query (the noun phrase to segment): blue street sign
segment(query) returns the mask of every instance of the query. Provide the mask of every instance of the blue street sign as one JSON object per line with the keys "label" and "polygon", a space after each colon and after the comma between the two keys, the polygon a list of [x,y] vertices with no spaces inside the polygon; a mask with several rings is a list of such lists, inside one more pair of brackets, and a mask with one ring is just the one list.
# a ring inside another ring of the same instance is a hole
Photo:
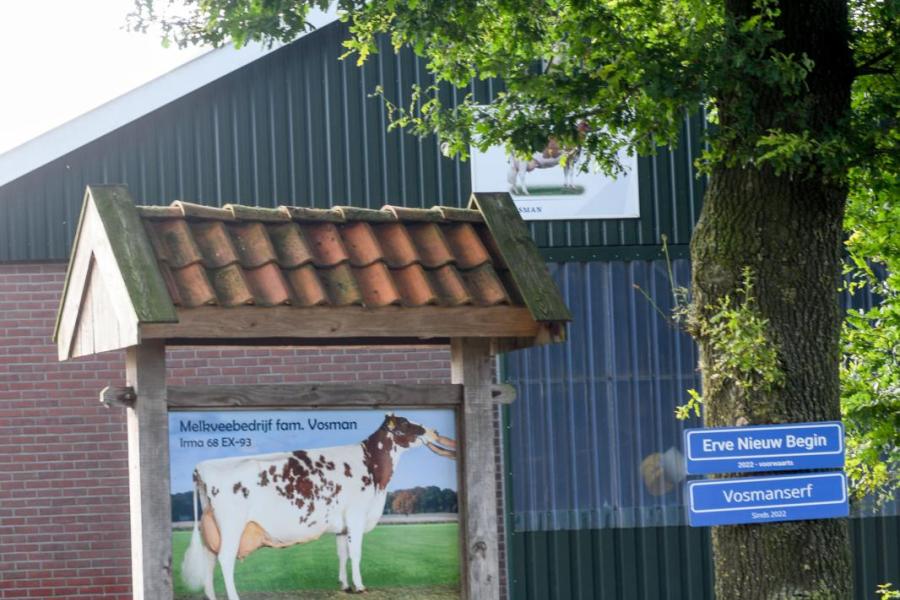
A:
{"label": "blue street sign", "polygon": [[689,522],[692,527],[704,526],[771,522],[846,517],[849,512],[846,479],[842,472],[782,476],[735,478],[715,480],[700,480],[688,482],[687,487]]}
{"label": "blue street sign", "polygon": [[687,429],[684,433],[685,458],[687,474],[789,471],[811,469],[842,468],[844,464],[844,433],[843,424],[838,422],[810,423],[719,428]]}

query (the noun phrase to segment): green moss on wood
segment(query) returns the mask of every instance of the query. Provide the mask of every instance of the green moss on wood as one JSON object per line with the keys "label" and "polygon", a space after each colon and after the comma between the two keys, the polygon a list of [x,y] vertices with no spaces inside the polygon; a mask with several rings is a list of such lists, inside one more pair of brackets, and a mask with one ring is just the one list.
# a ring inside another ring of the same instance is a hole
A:
{"label": "green moss on wood", "polygon": [[120,185],[104,185],[87,187],[87,198],[93,201],[96,207],[139,322],[143,323],[178,322],[176,312],[161,274],[148,237],[126,186]]}
{"label": "green moss on wood", "polygon": [[505,261],[510,267],[511,274],[527,307],[536,321],[571,321],[571,315],[547,269],[543,259],[530,235],[526,226],[508,193],[474,193],[470,203],[479,209]]}

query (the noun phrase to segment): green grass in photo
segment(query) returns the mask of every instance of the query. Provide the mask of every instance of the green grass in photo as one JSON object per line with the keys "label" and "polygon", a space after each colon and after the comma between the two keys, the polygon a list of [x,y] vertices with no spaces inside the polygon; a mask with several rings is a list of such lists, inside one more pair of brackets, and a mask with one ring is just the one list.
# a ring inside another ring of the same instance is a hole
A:
{"label": "green grass in photo", "polygon": [[566,188],[559,186],[554,186],[526,185],[529,192],[528,196],[516,194],[519,198],[526,198],[529,196],[556,196],[567,195],[576,196],[584,193],[584,186],[576,186],[573,188]]}
{"label": "green grass in photo", "polygon": [[[370,590],[369,599],[392,599],[453,600],[459,597],[458,523],[428,524],[380,525],[364,536],[361,568],[364,585]],[[347,597],[338,591],[338,561],[334,534],[326,534],[316,541],[287,548],[261,548],[236,565],[236,586],[243,599],[287,599],[293,596],[276,593],[303,590],[317,590],[321,592],[303,594],[303,599],[318,600]],[[181,562],[190,540],[191,530],[173,531],[173,559],[176,599],[203,598],[202,592],[187,589],[181,579]],[[217,593],[224,598],[224,585],[218,565],[215,573]],[[265,592],[269,594],[248,595],[244,592]]]}
{"label": "green grass in photo", "polygon": [[[371,589],[363,596],[364,600],[459,600],[460,596],[458,589],[444,586],[425,588],[385,588]],[[358,596],[340,591],[326,590],[305,590],[289,592],[244,592],[239,590],[241,600],[351,600]],[[219,594],[219,600],[223,600],[225,595]],[[188,598],[188,596],[176,596],[176,598]],[[198,598],[203,596],[189,596],[189,598]]]}

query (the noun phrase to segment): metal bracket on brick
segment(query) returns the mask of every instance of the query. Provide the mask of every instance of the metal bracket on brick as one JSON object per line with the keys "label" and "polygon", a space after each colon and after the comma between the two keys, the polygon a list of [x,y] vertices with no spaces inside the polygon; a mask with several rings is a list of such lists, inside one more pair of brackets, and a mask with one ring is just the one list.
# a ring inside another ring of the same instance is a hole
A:
{"label": "metal bracket on brick", "polygon": [[101,390],[99,397],[100,402],[108,408],[115,406],[134,407],[137,397],[133,387],[119,387],[107,386]]}

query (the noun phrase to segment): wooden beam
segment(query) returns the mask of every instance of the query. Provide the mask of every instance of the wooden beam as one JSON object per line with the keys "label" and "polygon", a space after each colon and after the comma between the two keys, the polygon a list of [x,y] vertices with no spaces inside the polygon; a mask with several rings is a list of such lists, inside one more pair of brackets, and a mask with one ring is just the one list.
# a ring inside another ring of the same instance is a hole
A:
{"label": "wooden beam", "polygon": [[[171,386],[167,387],[167,405],[170,410],[202,410],[232,408],[312,408],[336,406],[340,407],[439,406],[457,406],[462,404],[463,386],[457,384],[272,384],[259,385]],[[106,386],[100,393],[100,402],[109,407],[116,406],[133,407],[136,400],[135,388]],[[491,402],[508,405],[514,400],[516,393],[514,386],[506,384],[495,384],[490,387]]]}
{"label": "wooden beam", "polygon": [[355,338],[394,338],[401,334],[409,338],[500,337],[534,338],[541,329],[527,308],[507,306],[479,307],[438,307],[432,306],[412,308],[393,306],[377,308],[352,307],[322,307],[300,308],[286,306],[266,307],[244,306],[230,308],[216,307],[181,308],[177,310],[178,323],[144,323],[140,327],[141,339],[258,339],[270,338],[283,339],[344,338],[348,344]]}
{"label": "wooden beam", "polygon": [[133,407],[127,409],[127,417],[133,597],[137,600],[153,600],[172,598],[172,539],[169,461],[168,416],[166,397],[165,344],[154,340],[126,350],[127,383],[133,388],[136,399]]}
{"label": "wooden beam", "polygon": [[177,346],[260,347],[285,347],[324,348],[338,347],[345,348],[380,347],[387,346],[396,347],[403,346],[412,347],[416,346],[425,347],[443,346],[448,347],[450,342],[450,338],[378,337],[328,338],[287,337],[275,338],[271,337],[261,338],[187,338],[167,337],[150,339],[165,339],[167,347]]}
{"label": "wooden beam", "polygon": [[492,365],[489,339],[454,339],[451,343],[451,375],[453,383],[464,384],[460,453],[463,472],[463,499],[460,516],[464,524],[463,531],[464,599],[469,600],[494,600],[499,597],[499,552],[497,510],[496,457],[494,446],[494,404],[492,400]]}
{"label": "wooden beam", "polygon": [[220,385],[206,386],[174,386],[169,388],[168,401],[169,408],[173,410],[198,410],[240,408],[293,408],[304,409],[324,407],[378,407],[401,406],[458,406],[462,401],[462,386],[450,384],[347,384]]}

